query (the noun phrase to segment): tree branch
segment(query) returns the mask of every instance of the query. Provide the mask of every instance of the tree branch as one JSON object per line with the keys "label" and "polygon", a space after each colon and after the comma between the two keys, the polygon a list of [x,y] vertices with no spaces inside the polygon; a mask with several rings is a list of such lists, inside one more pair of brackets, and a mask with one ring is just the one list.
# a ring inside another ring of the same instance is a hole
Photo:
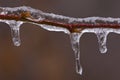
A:
{"label": "tree branch", "polygon": [[22,6],[24,7],[7,8],[9,7],[0,7],[1,11],[0,12],[0,19],[3,20],[13,20],[27,22],[32,23],[30,22],[37,24],[44,24],[52,26],[60,27],[68,29],[71,32],[79,32],[84,29],[89,28],[120,28],[120,18],[112,18],[108,17],[110,18],[96,17],[80,18],[75,18],[67,17],[60,15],[58,15],[50,13],[45,13],[39,10],[38,10],[28,7]]}

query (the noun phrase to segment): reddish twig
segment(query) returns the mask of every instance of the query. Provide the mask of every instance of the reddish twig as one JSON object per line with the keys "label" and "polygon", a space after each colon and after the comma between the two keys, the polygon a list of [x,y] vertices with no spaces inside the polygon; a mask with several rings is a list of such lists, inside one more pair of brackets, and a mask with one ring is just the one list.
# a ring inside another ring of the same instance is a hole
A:
{"label": "reddish twig", "polygon": [[[120,28],[120,25],[118,20],[117,19],[113,21],[111,21],[109,20],[113,18],[108,19],[110,18],[103,18],[107,20],[106,21],[102,19],[94,20],[94,22],[90,21],[87,22],[87,21],[82,20],[81,22],[76,20],[76,22],[69,22],[65,23],[67,22],[63,22],[59,21],[62,20],[65,20],[61,18],[58,19],[61,19],[59,20],[54,20],[54,18],[56,19],[56,17],[52,17],[49,16],[51,15],[44,15],[45,17],[50,17],[50,18],[51,19],[47,18],[46,18],[42,20],[36,20],[31,14],[31,12],[27,11],[23,11],[25,12],[20,12],[18,16],[18,13],[17,15],[13,13],[14,14],[0,14],[0,19],[9,20],[14,20],[18,21],[31,22],[39,24],[44,24],[58,27],[62,27],[67,29],[71,32],[79,32],[84,29],[89,28]],[[68,18],[67,16],[67,20],[69,20]],[[57,16],[59,16],[58,14]],[[84,17],[83,19],[85,19]],[[115,19],[114,17],[113,19]]]}

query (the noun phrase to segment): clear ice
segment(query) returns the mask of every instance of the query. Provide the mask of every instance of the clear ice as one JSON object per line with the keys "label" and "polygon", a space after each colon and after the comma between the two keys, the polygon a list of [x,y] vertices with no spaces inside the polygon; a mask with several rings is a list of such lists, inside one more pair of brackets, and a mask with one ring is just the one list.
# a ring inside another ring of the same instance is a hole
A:
{"label": "clear ice", "polygon": [[106,53],[107,51],[106,43],[108,32],[107,31],[103,29],[99,29],[96,33],[97,39],[98,37],[99,49],[101,53]]}
{"label": "clear ice", "polygon": [[83,70],[80,62],[80,46],[79,42],[82,35],[82,33],[71,33],[70,36],[72,48],[75,54],[75,58],[76,68],[76,72],[81,75],[82,75]]}
{"label": "clear ice", "polygon": [[20,26],[24,23],[20,21],[8,20],[0,20],[0,22],[4,22],[4,23],[8,24],[11,30],[11,32],[12,40],[15,46],[20,46],[21,42],[20,37]]}
{"label": "clear ice", "polygon": [[[76,71],[78,74],[82,75],[83,70],[80,62],[80,39],[82,35],[82,34],[87,33],[92,33],[96,34],[96,35],[98,39],[99,49],[101,53],[106,53],[107,51],[106,43],[107,41],[107,37],[110,32],[114,32],[115,33],[120,34],[120,29],[104,28],[87,28],[82,30],[81,32],[77,33],[78,32],[74,33],[70,33],[68,29],[57,26],[48,25],[44,24],[39,24],[31,22],[27,22],[23,21],[25,22],[20,21],[8,20],[0,19],[0,22],[2,22],[6,23],[10,26],[11,30],[12,40],[15,46],[20,46],[21,42],[20,37],[20,30],[19,32],[20,26],[24,23],[29,23],[37,25],[49,31],[52,31],[63,32],[69,35],[70,37],[72,48],[75,54]],[[120,18],[115,18],[107,17],[109,18],[97,17],[80,18],[73,18],[60,15],[58,15],[51,13],[46,13],[36,9],[34,9],[30,7],[23,6],[21,7],[10,8],[8,7],[0,7],[0,15],[14,15],[14,14],[19,16],[21,12],[30,12],[30,15],[33,17],[31,18],[28,17],[27,19],[31,20],[38,21],[46,19],[48,19],[52,21],[56,21],[65,23],[69,24],[73,23],[72,24],[76,23],[91,24],[91,25],[98,24],[103,24],[101,23],[107,24],[105,23],[110,24],[119,24],[120,26]]]}
{"label": "clear ice", "polygon": [[20,46],[21,42],[20,35],[20,26],[21,26],[23,22],[18,22],[20,21],[16,22],[18,21],[8,21],[7,23],[10,27],[11,28],[11,32],[12,40],[15,46]]}
{"label": "clear ice", "polygon": [[12,40],[15,46],[20,46],[21,42],[20,37],[20,27],[23,23],[24,22],[16,21],[6,21],[6,22],[9,26],[11,28],[11,32]]}

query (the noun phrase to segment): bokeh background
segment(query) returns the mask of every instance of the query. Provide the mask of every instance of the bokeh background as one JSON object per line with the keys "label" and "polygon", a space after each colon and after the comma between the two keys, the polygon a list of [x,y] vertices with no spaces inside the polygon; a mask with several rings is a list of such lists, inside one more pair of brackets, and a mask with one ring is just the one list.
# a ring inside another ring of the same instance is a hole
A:
{"label": "bokeh background", "polygon": [[[107,54],[100,54],[98,47],[97,39],[95,34],[89,33],[84,34],[81,39],[81,62],[84,69],[83,74],[82,76],[76,74],[75,69],[75,65],[74,54],[71,48],[71,46],[69,36],[63,33],[54,32],[50,32],[43,29],[35,25],[31,24],[23,24],[21,27],[21,35],[22,45],[19,47],[15,47],[12,42],[11,37],[10,29],[7,24],[1,23],[0,24],[0,80],[120,80],[120,62],[119,64],[120,58],[120,48],[119,50],[120,44],[120,35],[113,33],[109,34],[107,43],[108,49],[108,50]],[[120,8],[119,10],[120,4],[120,0],[0,0],[0,6],[5,6],[9,7],[22,6],[22,5],[29,6],[39,9],[45,12],[50,12],[67,16],[76,17],[83,17],[94,16],[109,17],[107,16],[114,17],[120,17]]]}

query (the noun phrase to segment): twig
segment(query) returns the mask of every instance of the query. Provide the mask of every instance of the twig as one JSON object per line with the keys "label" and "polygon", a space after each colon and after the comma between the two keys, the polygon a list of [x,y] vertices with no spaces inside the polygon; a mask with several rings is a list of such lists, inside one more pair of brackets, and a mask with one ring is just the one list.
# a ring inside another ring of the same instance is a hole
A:
{"label": "twig", "polygon": [[[108,17],[110,18],[96,17],[80,18],[72,18],[63,16],[50,13],[45,13],[41,11],[28,7],[22,6],[24,7],[10,8],[0,8],[2,9],[1,13],[5,11],[7,12],[11,12],[10,13],[4,14],[0,14],[0,19],[5,20],[13,20],[26,22],[30,22],[40,24],[44,24],[58,27],[62,27],[67,29],[71,32],[79,32],[84,29],[89,28],[120,28],[120,18],[112,18]],[[41,19],[40,20],[35,18],[34,16],[39,16],[39,19],[41,16]],[[25,8],[31,8],[29,9],[23,9]],[[15,13],[18,12],[18,14]]]}

